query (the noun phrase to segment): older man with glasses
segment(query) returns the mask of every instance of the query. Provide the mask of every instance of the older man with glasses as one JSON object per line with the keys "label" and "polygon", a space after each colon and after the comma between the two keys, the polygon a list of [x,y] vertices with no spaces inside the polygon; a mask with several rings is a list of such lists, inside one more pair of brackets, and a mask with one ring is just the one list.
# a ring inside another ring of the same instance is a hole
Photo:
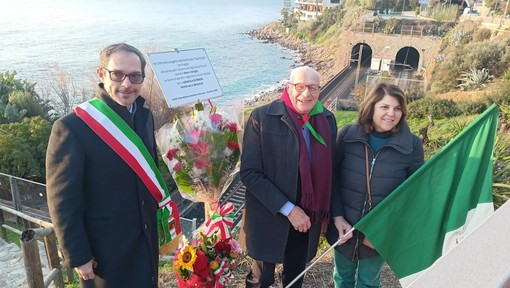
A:
{"label": "older man with glasses", "polygon": [[144,81],[146,61],[142,53],[134,47],[124,43],[109,45],[100,52],[100,65],[96,71],[100,81],[95,98],[76,107],[73,112],[57,120],[53,126],[46,157],[48,206],[65,262],[76,269],[83,287],[158,287],[158,254],[159,244],[157,226],[157,214],[158,204],[138,172],[131,168],[141,160],[130,153],[134,150],[146,151],[147,161],[157,163],[157,153],[154,135],[154,122],[152,114],[144,105],[144,100],[139,94]]}
{"label": "older man with glasses", "polygon": [[[246,187],[245,202],[240,240],[248,255],[253,258],[251,270],[246,279],[246,287],[268,287],[274,283],[275,267],[277,263],[283,263],[282,281],[285,286],[289,284],[305,269],[306,263],[315,256],[321,231],[321,224],[328,221],[331,193],[334,187],[332,167],[333,149],[337,130],[334,115],[318,101],[320,89],[320,77],[318,72],[307,66],[294,68],[280,99],[253,110],[247,122],[244,134],[240,173],[241,178]],[[303,279],[299,279],[293,287],[301,287]]]}

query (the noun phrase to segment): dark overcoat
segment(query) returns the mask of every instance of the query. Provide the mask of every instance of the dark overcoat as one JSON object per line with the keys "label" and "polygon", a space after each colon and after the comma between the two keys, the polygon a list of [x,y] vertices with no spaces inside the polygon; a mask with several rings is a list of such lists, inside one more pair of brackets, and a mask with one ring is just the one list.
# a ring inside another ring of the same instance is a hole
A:
{"label": "dark overcoat", "polygon": [[[46,155],[47,189],[49,211],[66,262],[72,267],[81,266],[93,258],[98,262],[94,272],[103,279],[106,287],[157,287],[158,277],[158,256],[159,244],[156,223],[157,203],[146,187],[132,169],[94,132],[73,112],[57,120],[53,126]],[[151,112],[143,106],[145,100],[139,96],[136,101],[136,110],[133,115],[125,108],[112,100],[100,84],[98,97],[115,111],[140,137],[155,160],[157,156],[154,133],[154,122]]]}
{"label": "dark overcoat", "polygon": [[[297,131],[285,108],[285,104],[280,100],[276,100],[271,103],[253,110],[245,128],[241,161],[240,175],[243,182],[246,187],[245,202],[241,232],[239,239],[242,246],[250,257],[270,263],[282,263],[291,222],[278,211],[289,201],[297,205],[299,173],[299,140],[298,136],[301,131]],[[314,224],[310,230],[308,245],[308,251],[301,251],[308,254],[308,262],[316,255],[320,233],[320,224]],[[329,124],[331,141],[328,145],[334,145],[337,129],[333,114],[326,110],[324,112]]]}
{"label": "dark overcoat", "polygon": [[[344,216],[345,220],[354,226],[369,210],[367,199],[367,181],[365,147],[368,147],[369,174],[372,199],[372,209],[376,206],[413,173],[424,164],[424,154],[421,140],[409,130],[408,125],[404,122],[400,133],[392,135],[387,143],[374,154],[368,142],[368,135],[359,124],[348,125],[341,130],[336,141],[337,149],[335,164],[339,166],[334,170],[339,172],[339,180],[341,188],[332,195],[331,216]],[[378,255],[377,251],[361,244],[365,235],[354,230],[353,237],[343,244],[334,248],[349,259],[361,259]],[[338,240],[338,231],[332,223],[328,227],[327,238],[330,245]]]}

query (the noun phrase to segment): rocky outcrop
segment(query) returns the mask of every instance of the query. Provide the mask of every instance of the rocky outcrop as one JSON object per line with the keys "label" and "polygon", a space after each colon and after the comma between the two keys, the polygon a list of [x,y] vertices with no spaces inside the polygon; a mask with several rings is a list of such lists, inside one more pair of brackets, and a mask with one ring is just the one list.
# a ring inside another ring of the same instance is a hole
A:
{"label": "rocky outcrop", "polygon": [[304,40],[298,39],[289,34],[280,32],[280,26],[275,21],[264,26],[249,32],[251,36],[261,41],[278,44],[284,47],[295,51],[300,54],[300,62],[296,65],[307,65],[317,70],[321,74],[322,82],[325,83],[335,75],[334,69],[336,61],[334,52],[319,44],[310,44]]}
{"label": "rocky outcrop", "polygon": [[[273,22],[247,33],[260,41],[277,44],[288,49],[296,51],[299,55],[299,59],[295,64],[295,66],[307,65],[313,68],[319,72],[321,76],[321,85],[325,84],[339,72],[335,70],[337,66],[335,53],[322,45],[315,44],[311,44],[303,40],[295,38],[289,34],[280,31],[281,27],[278,23]],[[283,87],[282,87],[276,91],[263,94],[256,98],[245,102],[249,106],[256,106],[274,99],[280,96]]]}

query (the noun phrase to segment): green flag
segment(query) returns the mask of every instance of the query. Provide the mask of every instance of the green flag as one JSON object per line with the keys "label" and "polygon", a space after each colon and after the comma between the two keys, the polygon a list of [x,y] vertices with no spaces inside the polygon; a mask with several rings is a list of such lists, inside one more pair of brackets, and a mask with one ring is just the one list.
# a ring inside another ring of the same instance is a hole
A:
{"label": "green flag", "polygon": [[493,171],[492,156],[497,126],[498,110],[496,105],[492,105],[450,142],[369,213],[353,226],[364,233],[395,273],[404,287],[412,283],[423,271],[429,267],[440,257],[445,254],[494,212],[492,201],[492,177]]}

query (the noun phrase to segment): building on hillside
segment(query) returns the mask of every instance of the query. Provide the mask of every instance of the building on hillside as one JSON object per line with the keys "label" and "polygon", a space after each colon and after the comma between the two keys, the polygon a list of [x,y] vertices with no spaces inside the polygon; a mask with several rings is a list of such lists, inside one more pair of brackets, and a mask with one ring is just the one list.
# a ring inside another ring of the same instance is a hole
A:
{"label": "building on hillside", "polygon": [[300,12],[301,15],[299,19],[305,21],[314,19],[318,16],[322,14],[325,9],[331,8],[341,4],[343,0],[295,0],[294,2],[296,7],[295,9]]}

